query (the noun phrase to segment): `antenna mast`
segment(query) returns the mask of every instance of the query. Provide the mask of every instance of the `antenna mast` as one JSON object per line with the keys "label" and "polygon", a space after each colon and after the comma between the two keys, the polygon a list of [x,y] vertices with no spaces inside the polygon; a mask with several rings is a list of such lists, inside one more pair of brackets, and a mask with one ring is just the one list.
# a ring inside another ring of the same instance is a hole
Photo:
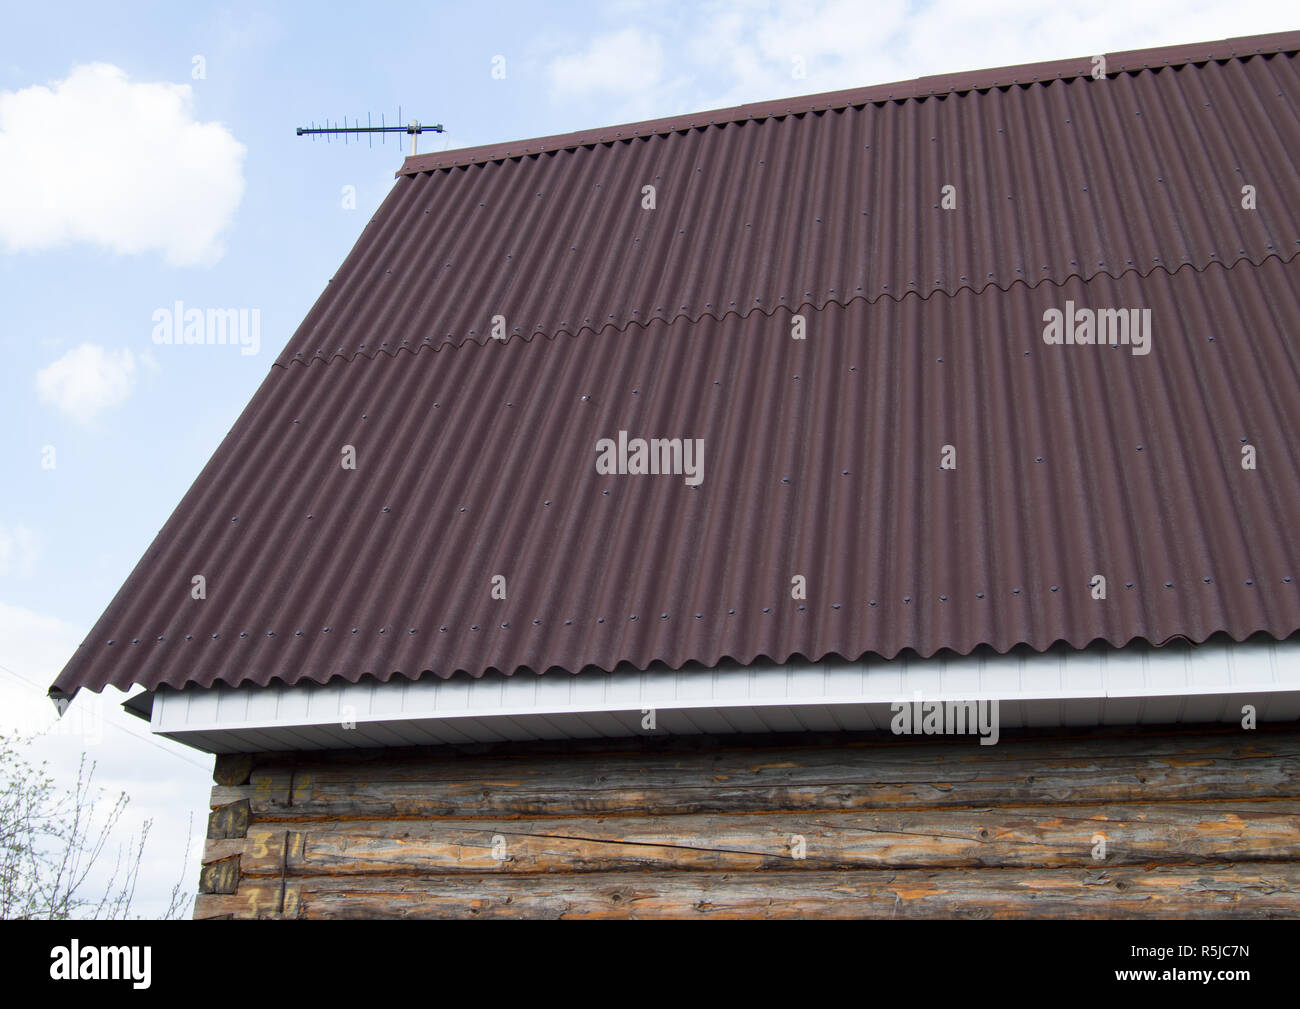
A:
{"label": "antenna mast", "polygon": [[[368,113],[366,127],[361,127],[358,119],[354,120],[354,125],[348,127],[346,116],[341,127],[334,123],[318,127],[314,122],[308,127],[297,127],[296,136],[311,135],[314,142],[316,135],[323,135],[328,143],[332,135],[342,135],[346,144],[349,135],[366,134],[372,148],[371,134],[381,134],[385,143],[389,133],[405,133],[411,136],[410,154],[414,157],[417,153],[417,137],[424,132],[445,133],[443,124],[425,125],[414,119],[406,125],[387,125],[381,114],[381,125],[374,126]],[[402,118],[399,105],[398,122]]]}

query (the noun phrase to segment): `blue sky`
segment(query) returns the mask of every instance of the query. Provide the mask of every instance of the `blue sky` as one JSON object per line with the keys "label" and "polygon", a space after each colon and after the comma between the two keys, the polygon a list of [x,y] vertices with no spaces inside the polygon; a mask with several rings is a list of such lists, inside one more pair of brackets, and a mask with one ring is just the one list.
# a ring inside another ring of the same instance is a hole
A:
{"label": "blue sky", "polygon": [[[43,690],[93,624],[216,447],[393,182],[408,140],[328,145],[295,137],[294,127],[327,118],[397,115],[446,124],[447,134],[421,137],[421,151],[540,136],[637,119],[961,70],[1292,29],[1298,21],[1291,3],[1098,2],[1076,10],[1014,0],[987,3],[717,2],[692,4],[371,4],[85,4],[6,5],[0,37],[0,393],[0,723],[42,733],[36,751],[66,776],[83,750],[99,762],[102,783],[133,795],[128,827],[151,815],[155,822],[138,909],[154,914],[179,873],[190,812],[201,837],[211,759],[177,745],[144,739],[145,725],[117,712],[120,695],[78,699],[88,729],[51,735]],[[261,351],[249,356],[230,346],[157,346],[152,339],[155,312],[180,300],[188,307],[259,310]],[[355,210],[342,204],[348,186],[356,188]],[[186,881],[197,881],[196,848]]]}

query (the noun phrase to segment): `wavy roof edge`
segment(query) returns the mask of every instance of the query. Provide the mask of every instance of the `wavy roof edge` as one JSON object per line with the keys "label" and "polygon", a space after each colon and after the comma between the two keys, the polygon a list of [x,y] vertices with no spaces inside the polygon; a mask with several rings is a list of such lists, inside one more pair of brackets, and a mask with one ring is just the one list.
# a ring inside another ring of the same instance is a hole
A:
{"label": "wavy roof edge", "polygon": [[[1023,654],[1047,655],[1064,648],[1076,652],[1099,650],[1161,649],[1178,642],[1196,647],[1217,643],[1284,642],[1300,639],[1300,627],[1284,623],[1273,626],[1259,624],[1236,630],[1213,625],[1188,633],[1178,632],[1159,640],[1143,633],[1131,635],[1079,634],[1034,641],[1020,635],[1004,643],[986,640],[927,649],[908,645],[891,651],[876,649],[755,649],[748,652],[717,650],[716,654],[682,658],[658,656],[609,662],[495,665],[476,667],[477,671],[461,666],[439,672],[426,664],[403,669],[390,664],[381,672],[369,668],[317,678],[306,672],[291,678],[276,672],[263,679],[246,672],[241,675],[217,675],[209,681],[169,678],[147,684],[136,678],[62,687],[56,682],[48,688],[48,697],[73,698],[83,689],[98,695],[108,686],[125,692],[140,684],[150,692],[158,689],[274,687],[332,687],[406,680],[413,684],[427,678],[442,680],[479,680],[487,676],[542,676],[556,671],[574,676],[598,673],[607,675],[622,671],[646,672],[661,669],[676,671],[695,669],[710,670],[729,664],[745,667],[764,665],[784,666],[796,663],[857,663],[865,661],[895,662],[951,658],[994,657]],[[83,641],[78,653],[88,645]]]}
{"label": "wavy roof edge", "polygon": [[[911,80],[760,102],[550,136],[489,144],[407,157],[395,177],[577,148],[598,143],[607,143],[750,120],[774,118],[887,102],[1092,76],[1094,54],[1069,59],[936,75]],[[1107,76],[1153,69],[1300,51],[1300,30],[1105,54]]]}

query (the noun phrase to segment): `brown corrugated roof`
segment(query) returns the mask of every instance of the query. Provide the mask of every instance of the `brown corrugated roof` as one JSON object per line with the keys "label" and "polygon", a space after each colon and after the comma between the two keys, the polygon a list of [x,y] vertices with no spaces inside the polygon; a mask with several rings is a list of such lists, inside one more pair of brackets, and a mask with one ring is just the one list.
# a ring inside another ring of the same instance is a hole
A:
{"label": "brown corrugated roof", "polygon": [[[1162,69],[964,93],[667,133],[403,176],[228,436],[53,689],[373,678],[756,659],[1053,645],[1292,633],[1300,627],[1300,466],[1289,436],[1300,427],[1300,171],[1298,35],[1179,48],[1184,52],[1271,52],[1165,68],[1161,49],[1131,62]],[[1150,308],[1153,351],[1044,344],[1044,311],[1076,306]],[[596,441],[628,436],[704,439],[704,478],[598,475]],[[489,340],[492,316],[505,315],[510,341]],[[1256,186],[1259,210],[1241,209],[1241,186]],[[937,207],[946,184],[956,185],[957,210]],[[805,317],[806,340],[790,339],[793,312]],[[356,446],[357,470],[340,467],[342,446]],[[206,576],[207,599],[191,599],[193,575]],[[656,210],[641,209],[644,184],[656,186]],[[793,576],[807,578],[807,599],[791,598]],[[1106,600],[1088,589],[1095,574],[1107,577]],[[505,576],[506,600],[492,598],[492,576]],[[1257,469],[1241,468],[1243,445],[1256,451]],[[955,450],[956,469],[940,468],[944,445]]]}
{"label": "brown corrugated roof", "polygon": [[[1093,55],[1064,60],[932,76],[899,82],[765,102],[552,136],[412,156],[406,160],[398,175],[523,156],[673,132],[679,132],[756,119],[781,118],[825,111],[974,91],[985,91],[1092,76],[1098,68]],[[1112,77],[1147,70],[1236,59],[1256,55],[1300,50],[1300,30],[1210,42],[1105,54],[1104,73]]]}
{"label": "brown corrugated roof", "polygon": [[[1300,62],[1290,54],[1122,75],[1102,81],[1085,78],[901,104],[854,106],[822,114],[745,122],[402,177],[282,354],[280,363],[488,340],[492,315],[503,315],[511,335],[550,337],[666,320],[892,298],[1094,276],[1290,256],[1300,250],[1300,129],[1297,124]],[[1241,185],[1256,185],[1259,209],[1242,212]],[[655,185],[656,211],[641,208],[644,185]],[[941,210],[941,192],[955,186],[956,211]]]}

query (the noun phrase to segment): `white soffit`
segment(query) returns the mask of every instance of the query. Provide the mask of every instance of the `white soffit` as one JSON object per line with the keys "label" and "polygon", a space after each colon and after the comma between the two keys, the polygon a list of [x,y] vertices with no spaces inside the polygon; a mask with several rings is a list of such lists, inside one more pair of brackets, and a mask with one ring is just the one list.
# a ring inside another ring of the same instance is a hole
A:
{"label": "white soffit", "polygon": [[[1254,705],[1259,723],[1300,719],[1300,639],[1154,647],[1147,646],[936,657],[817,662],[601,672],[498,675],[349,684],[160,690],[153,700],[151,731],[212,753],[628,736],[890,729],[891,706],[899,701],[996,700],[1001,732],[1024,727],[1140,725],[1176,723],[1240,722],[1244,705]],[[653,709],[655,729],[641,727]]]}

